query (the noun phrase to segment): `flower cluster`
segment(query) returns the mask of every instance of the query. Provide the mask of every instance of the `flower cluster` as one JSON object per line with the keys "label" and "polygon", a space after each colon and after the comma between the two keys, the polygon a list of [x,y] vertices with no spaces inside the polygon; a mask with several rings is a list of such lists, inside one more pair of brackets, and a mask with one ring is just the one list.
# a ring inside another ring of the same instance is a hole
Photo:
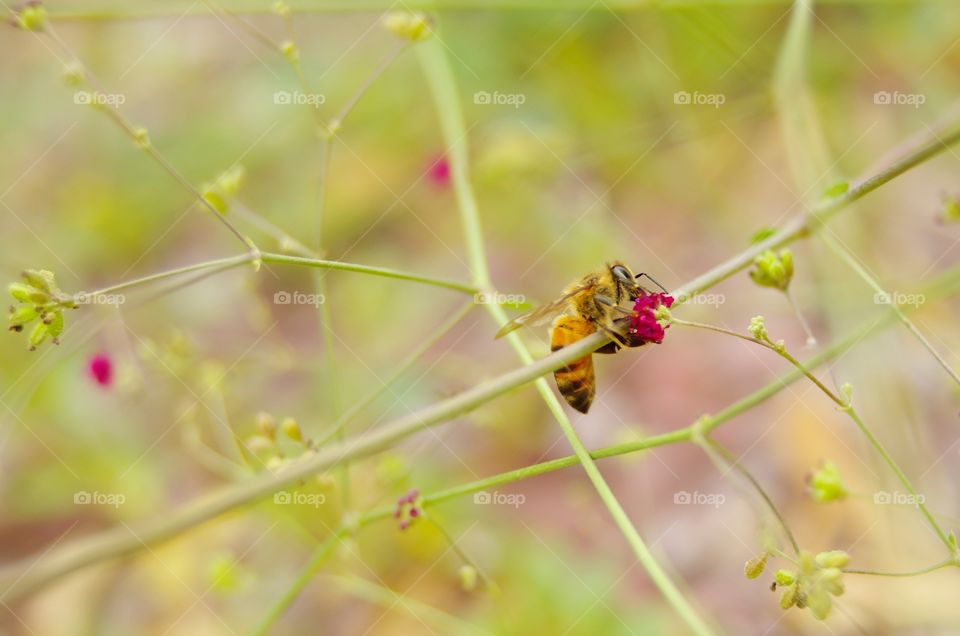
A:
{"label": "flower cluster", "polygon": [[750,276],[759,286],[772,287],[785,291],[789,285],[793,274],[793,262],[791,250],[785,249],[778,254],[771,250],[766,250],[754,260],[755,269],[750,271]]}
{"label": "flower cluster", "polygon": [[313,452],[313,445],[311,439],[305,438],[299,425],[294,417],[285,417],[278,426],[276,419],[271,413],[262,412],[257,415],[257,427],[259,432],[246,438],[244,442],[244,448],[266,466],[267,470],[276,471],[282,468],[290,461],[280,443],[282,439],[278,432],[286,439],[293,442],[302,447],[301,453]]}
{"label": "flower cluster", "polygon": [[844,585],[842,581],[843,568],[849,561],[849,555],[842,551],[825,551],[814,556],[811,552],[802,551],[798,558],[798,570],[777,570],[773,589],[779,586],[784,589],[780,599],[780,607],[786,610],[793,606],[803,609],[807,606],[817,619],[824,620],[832,607],[832,597],[843,595]]}
{"label": "flower cluster", "polygon": [[674,298],[664,293],[655,293],[651,294],[641,293],[635,301],[628,331],[629,336],[640,340],[640,344],[651,342],[659,344],[663,341],[665,334],[665,329],[669,327],[670,314],[668,309],[674,304]]}
{"label": "flower cluster", "polygon": [[20,304],[16,307],[11,307],[8,322],[10,331],[21,332],[25,326],[37,321],[29,336],[29,347],[31,351],[49,338],[57,345],[64,328],[63,310],[67,308],[77,308],[76,302],[57,287],[54,274],[46,270],[26,270],[23,274],[24,282],[12,282],[8,288],[11,297]]}
{"label": "flower cluster", "polygon": [[397,500],[397,507],[395,511],[394,516],[398,521],[401,530],[405,530],[417,519],[421,517],[423,513],[421,496],[418,489],[411,489],[407,494]]}
{"label": "flower cluster", "polygon": [[848,495],[848,491],[844,485],[837,467],[831,462],[824,460],[817,469],[807,477],[808,492],[814,500],[823,503],[845,499]]}

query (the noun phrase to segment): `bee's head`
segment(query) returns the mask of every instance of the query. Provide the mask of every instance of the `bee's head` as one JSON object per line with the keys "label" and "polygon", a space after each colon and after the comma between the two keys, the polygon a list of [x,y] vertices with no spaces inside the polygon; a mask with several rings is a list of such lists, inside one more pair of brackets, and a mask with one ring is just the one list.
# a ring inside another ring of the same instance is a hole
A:
{"label": "bee's head", "polygon": [[608,267],[614,282],[628,293],[632,300],[642,293],[647,294],[653,293],[648,289],[636,282],[638,278],[645,277],[649,279],[666,292],[664,288],[646,273],[634,274],[627,266],[620,262],[612,262]]}

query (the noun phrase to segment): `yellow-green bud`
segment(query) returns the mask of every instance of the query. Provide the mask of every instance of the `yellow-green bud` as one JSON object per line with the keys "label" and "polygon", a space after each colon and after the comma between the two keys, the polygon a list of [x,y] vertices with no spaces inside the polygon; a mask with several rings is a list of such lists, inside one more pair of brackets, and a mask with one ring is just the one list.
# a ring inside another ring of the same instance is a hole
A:
{"label": "yellow-green bud", "polygon": [[281,424],[281,428],[284,434],[290,439],[298,442],[303,441],[302,432],[296,420],[291,417],[285,417]]}
{"label": "yellow-green bud", "polygon": [[831,551],[822,552],[816,555],[816,564],[821,568],[841,568],[848,564],[850,557],[845,551],[835,550]]}
{"label": "yellow-green bud", "polygon": [[478,574],[476,568],[468,564],[464,564],[459,569],[458,574],[462,588],[466,591],[470,592],[476,589]]}
{"label": "yellow-green bud", "polygon": [[775,582],[781,586],[789,586],[796,582],[796,574],[790,570],[780,569],[775,574]]}
{"label": "yellow-green bud", "polygon": [[49,326],[42,321],[41,321],[36,324],[31,333],[28,340],[30,350],[33,351],[49,336]]}
{"label": "yellow-green bud", "polygon": [[291,13],[290,7],[286,3],[281,0],[276,0],[272,5],[271,10],[276,14],[284,18],[288,18]]}
{"label": "yellow-green bud", "polygon": [[759,286],[772,287],[782,290],[786,290],[791,280],[794,272],[792,254],[787,248],[777,254],[770,250],[765,251],[754,259],[755,268],[749,272],[751,277]]}
{"label": "yellow-green bud", "polygon": [[145,127],[136,127],[133,131],[134,144],[139,148],[145,150],[151,148],[151,143],[148,131]]}
{"label": "yellow-green bud", "polygon": [[39,316],[37,308],[33,305],[20,305],[10,313],[8,320],[9,328],[14,331],[21,331],[23,326],[31,322]]}
{"label": "yellow-green bud", "polygon": [[749,579],[754,579],[760,576],[764,570],[769,556],[768,552],[749,560],[745,563],[744,572],[745,576]]}
{"label": "yellow-green bud", "polygon": [[808,478],[809,493],[814,500],[823,503],[845,499],[849,494],[843,483],[838,468],[832,462],[824,461]]}
{"label": "yellow-green bud", "polygon": [[257,426],[261,433],[269,439],[274,439],[276,434],[277,426],[275,418],[270,414],[266,412],[260,412],[257,416]]}
{"label": "yellow-green bud", "polygon": [[36,32],[45,30],[47,19],[47,14],[45,9],[40,3],[35,4],[29,4],[15,12],[15,19],[18,26],[25,30]]}
{"label": "yellow-green bud", "polygon": [[76,87],[82,86],[86,78],[85,70],[81,64],[76,60],[72,60],[65,65],[63,71],[63,79],[67,86]]}
{"label": "yellow-green bud", "polygon": [[769,337],[765,325],[765,320],[763,316],[754,316],[751,320],[747,330],[755,339],[765,341],[769,339]]}
{"label": "yellow-green bud", "polygon": [[409,40],[413,42],[424,40],[428,38],[432,35],[432,30],[430,22],[425,14],[417,12],[405,12],[399,11],[388,14],[383,20],[383,25],[386,30],[398,37]]}
{"label": "yellow-green bud", "polygon": [[297,46],[293,41],[287,40],[280,44],[280,51],[289,62],[296,63],[299,59],[299,51]]}

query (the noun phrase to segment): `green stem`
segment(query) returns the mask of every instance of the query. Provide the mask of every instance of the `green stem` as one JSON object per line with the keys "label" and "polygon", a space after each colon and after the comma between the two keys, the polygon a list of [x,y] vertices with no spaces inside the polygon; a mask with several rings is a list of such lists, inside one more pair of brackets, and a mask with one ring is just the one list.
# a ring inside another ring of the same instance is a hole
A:
{"label": "green stem", "polygon": [[858,569],[843,569],[844,574],[853,574],[888,577],[909,577],[921,575],[942,569],[946,567],[956,566],[960,566],[960,561],[952,557],[931,566],[913,571],[903,572],[887,572]]}
{"label": "green stem", "polygon": [[[435,38],[419,46],[421,62],[433,95],[447,149],[447,158],[450,163],[453,186],[463,227],[473,280],[479,286],[488,288],[492,286],[484,250],[478,208],[468,177],[467,150],[467,131],[464,123],[453,73],[441,44]],[[656,559],[636,529],[597,467],[558,400],[544,379],[540,377],[534,384],[558,423],[599,496],[654,583],[691,630],[698,635],[714,634],[713,630],[700,617]],[[532,356],[515,332],[508,335],[510,345],[525,364],[532,363]],[[509,320],[501,306],[488,303],[487,308],[497,325],[504,325]]]}

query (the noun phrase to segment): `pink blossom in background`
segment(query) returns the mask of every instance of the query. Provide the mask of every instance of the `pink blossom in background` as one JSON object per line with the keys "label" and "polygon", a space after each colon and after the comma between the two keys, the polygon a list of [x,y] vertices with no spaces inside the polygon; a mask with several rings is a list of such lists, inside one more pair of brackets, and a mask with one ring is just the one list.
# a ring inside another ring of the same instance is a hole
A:
{"label": "pink blossom in background", "polygon": [[449,185],[450,177],[450,166],[446,157],[442,154],[434,157],[429,166],[427,172],[427,177],[431,183],[438,187],[445,187]]}
{"label": "pink blossom in background", "polygon": [[108,386],[112,383],[113,373],[112,362],[109,356],[105,354],[98,354],[89,359],[88,366],[88,371],[91,377],[101,386]]}

